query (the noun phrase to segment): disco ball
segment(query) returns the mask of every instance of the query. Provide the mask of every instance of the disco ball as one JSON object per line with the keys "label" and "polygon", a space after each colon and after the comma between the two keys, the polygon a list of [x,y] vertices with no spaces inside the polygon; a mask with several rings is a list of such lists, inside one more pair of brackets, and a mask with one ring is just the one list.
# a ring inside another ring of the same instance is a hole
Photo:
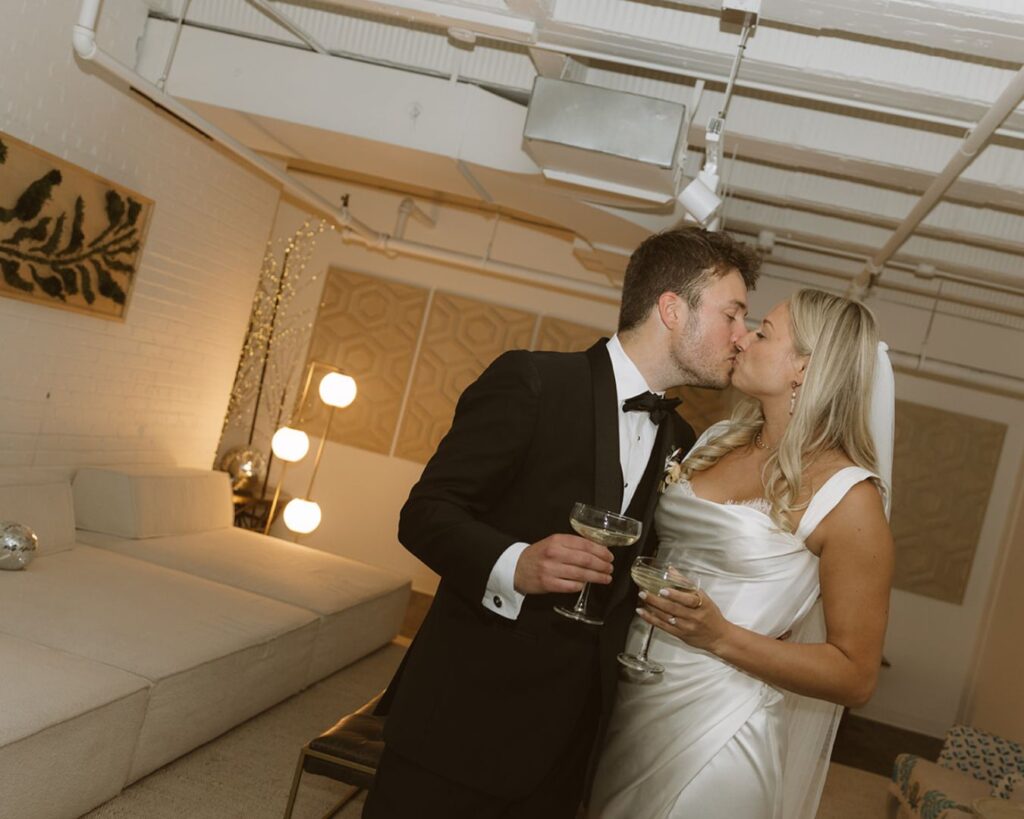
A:
{"label": "disco ball", "polygon": [[266,468],[266,457],[259,451],[245,446],[234,448],[228,451],[221,460],[220,469],[227,472],[231,478],[232,487],[236,492],[243,491],[255,486],[262,478]]}
{"label": "disco ball", "polygon": [[35,555],[38,541],[36,534],[28,527],[22,524],[11,521],[0,521],[0,570],[18,570],[23,569],[30,564]]}

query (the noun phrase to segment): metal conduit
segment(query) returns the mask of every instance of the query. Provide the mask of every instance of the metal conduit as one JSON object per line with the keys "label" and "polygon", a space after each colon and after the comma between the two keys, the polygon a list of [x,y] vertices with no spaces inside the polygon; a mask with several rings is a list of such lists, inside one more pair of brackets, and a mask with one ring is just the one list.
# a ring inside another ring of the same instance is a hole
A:
{"label": "metal conduit", "polygon": [[310,34],[296,23],[273,7],[267,0],[246,0],[269,16],[315,51],[324,55],[332,54]]}
{"label": "metal conduit", "polygon": [[[267,162],[233,138],[152,84],[99,48],[95,40],[95,31],[101,0],[82,0],[78,20],[73,29],[72,40],[74,49],[80,58],[91,61],[226,148],[256,170],[280,183],[286,193],[334,223],[342,232],[343,240],[359,242],[369,249],[412,256],[616,303],[622,294],[618,288],[569,278],[392,237],[376,232],[349,214],[346,208],[338,208],[282,170]],[[1024,399],[1024,379],[1004,376],[950,363],[924,359],[916,355],[892,350],[893,363],[901,369],[947,379]]]}
{"label": "metal conduit", "polygon": [[882,248],[867,261],[863,270],[851,285],[850,295],[854,298],[862,298],[870,289],[881,274],[884,265],[906,241],[943,195],[973,161],[984,144],[1024,99],[1024,67],[1022,67],[1008,84],[989,110],[965,138],[962,144],[901,224]]}
{"label": "metal conduit", "polygon": [[350,214],[346,206],[338,208],[283,170],[271,164],[229,135],[171,96],[162,91],[98,47],[94,37],[101,0],[82,0],[78,20],[73,30],[72,40],[75,51],[83,59],[89,60],[213,140],[224,146],[246,163],[281,185],[285,193],[313,211],[331,221],[340,229],[345,240],[356,241],[370,249],[386,253],[399,253],[507,278],[617,304],[621,297],[619,288],[580,280],[422,244],[394,238],[374,230]]}

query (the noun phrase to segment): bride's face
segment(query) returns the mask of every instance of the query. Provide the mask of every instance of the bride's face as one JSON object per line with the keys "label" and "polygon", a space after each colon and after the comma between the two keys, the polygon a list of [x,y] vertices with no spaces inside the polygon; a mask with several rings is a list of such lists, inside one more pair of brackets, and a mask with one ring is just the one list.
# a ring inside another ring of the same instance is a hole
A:
{"label": "bride's face", "polygon": [[802,383],[806,357],[797,354],[793,345],[788,303],[782,301],[766,315],[760,326],[744,335],[737,343],[739,351],[735,360],[732,385],[745,394],[765,402],[774,399],[789,399],[793,382]]}

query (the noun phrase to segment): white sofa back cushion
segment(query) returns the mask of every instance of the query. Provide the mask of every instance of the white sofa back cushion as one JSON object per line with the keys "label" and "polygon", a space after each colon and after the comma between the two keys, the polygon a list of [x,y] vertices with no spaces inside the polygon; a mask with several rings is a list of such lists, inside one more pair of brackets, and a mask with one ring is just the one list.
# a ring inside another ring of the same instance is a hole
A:
{"label": "white sofa back cushion", "polygon": [[0,520],[19,522],[31,528],[38,537],[37,556],[50,555],[71,549],[75,543],[75,523],[71,487],[67,482],[51,482],[49,483],[0,485]]}
{"label": "white sofa back cushion", "polygon": [[123,467],[91,467],[79,469],[73,481],[75,523],[79,529],[116,535],[127,538],[147,538],[186,534],[231,526],[233,522],[232,492],[228,475],[223,472],[172,467],[127,466]]}

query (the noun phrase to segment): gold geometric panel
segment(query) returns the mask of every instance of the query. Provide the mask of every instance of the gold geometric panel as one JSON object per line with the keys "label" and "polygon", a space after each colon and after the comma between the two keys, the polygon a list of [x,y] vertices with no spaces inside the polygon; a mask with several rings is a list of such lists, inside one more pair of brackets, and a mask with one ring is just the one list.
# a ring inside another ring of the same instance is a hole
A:
{"label": "gold geometric panel", "polygon": [[713,424],[730,417],[735,401],[742,397],[731,388],[720,390],[692,387],[678,387],[666,391],[666,396],[680,398],[683,402],[676,410],[691,426],[698,436]]}
{"label": "gold geometric panel", "polygon": [[538,350],[564,352],[576,352],[586,350],[600,338],[610,336],[610,332],[560,319],[548,317],[542,317],[536,344],[534,349]]}
{"label": "gold geometric panel", "polygon": [[896,432],[894,450],[893,501],[891,524],[896,546],[895,587],[948,602],[961,604],[971,568],[1006,431],[1005,424],[898,400],[896,407]]}
{"label": "gold geometric panel", "polygon": [[[329,270],[309,352],[309,359],[335,365],[355,379],[358,391],[356,400],[348,407],[335,412],[330,425],[329,440],[385,454],[390,450],[428,297],[425,289],[336,269]],[[324,371],[317,368],[305,406],[295,413],[304,420],[299,426],[311,435],[322,436],[327,422],[327,408],[317,397],[317,386]]]}
{"label": "gold geometric panel", "polygon": [[432,456],[439,442],[450,427],[458,397],[498,355],[507,350],[528,347],[536,319],[533,314],[448,294],[436,293],[431,307],[424,338],[413,376],[412,387],[403,417],[395,455],[423,464]]}

